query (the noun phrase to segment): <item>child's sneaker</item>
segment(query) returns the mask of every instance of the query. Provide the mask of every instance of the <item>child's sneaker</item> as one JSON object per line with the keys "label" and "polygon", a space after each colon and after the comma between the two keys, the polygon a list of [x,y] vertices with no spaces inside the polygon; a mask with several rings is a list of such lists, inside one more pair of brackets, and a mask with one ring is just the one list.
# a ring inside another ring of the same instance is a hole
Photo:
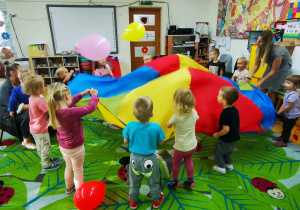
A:
{"label": "child's sneaker", "polygon": [[184,180],[184,185],[191,187],[195,187],[195,183],[194,183],[193,179],[189,179],[185,181]]}
{"label": "child's sneaker", "polygon": [[153,208],[159,208],[164,198],[164,194],[162,192],[159,198],[159,201],[157,202],[153,201]]}
{"label": "child's sneaker", "polygon": [[226,169],[224,168],[222,168],[217,165],[213,165],[212,168],[216,171],[223,174],[226,174]]}
{"label": "child's sneaker", "polygon": [[132,202],[130,197],[129,200],[131,209],[136,209],[138,204],[138,202]]}
{"label": "child's sneaker", "polygon": [[179,180],[172,180],[172,181],[168,183],[168,187],[171,189],[173,189],[180,186],[180,182],[177,181]]}
{"label": "child's sneaker", "polygon": [[282,137],[280,136],[274,136],[273,135],[272,140],[278,141],[282,141]]}
{"label": "child's sneaker", "polygon": [[228,164],[225,164],[225,168],[227,168],[227,169],[232,171],[233,169],[234,171],[234,168],[232,164],[226,165]]}
{"label": "child's sneaker", "polygon": [[66,194],[69,195],[73,193],[74,191],[75,193],[75,185],[72,185],[74,186],[68,189],[66,189]]}
{"label": "child's sneaker", "polygon": [[45,168],[42,169],[47,171],[51,170],[55,170],[61,167],[60,166],[59,164],[51,164],[49,167]]}
{"label": "child's sneaker", "polygon": [[287,147],[287,144],[281,140],[282,141],[279,141],[275,143],[274,142],[274,146],[279,147]]}
{"label": "child's sneaker", "polygon": [[50,162],[53,163],[59,162],[60,160],[60,158],[56,157],[52,157],[54,158],[50,158]]}

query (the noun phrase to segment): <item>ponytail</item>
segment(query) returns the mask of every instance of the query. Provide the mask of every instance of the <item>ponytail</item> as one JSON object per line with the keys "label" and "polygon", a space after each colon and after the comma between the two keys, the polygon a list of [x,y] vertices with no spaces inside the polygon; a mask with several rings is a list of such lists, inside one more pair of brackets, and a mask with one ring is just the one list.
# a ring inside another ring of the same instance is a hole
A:
{"label": "ponytail", "polygon": [[56,113],[57,109],[57,102],[62,100],[64,97],[69,91],[68,87],[62,83],[58,82],[57,82],[48,86],[48,94],[47,101],[49,117],[49,122],[48,126],[52,126],[55,130],[56,129],[60,127],[59,123],[57,119]]}

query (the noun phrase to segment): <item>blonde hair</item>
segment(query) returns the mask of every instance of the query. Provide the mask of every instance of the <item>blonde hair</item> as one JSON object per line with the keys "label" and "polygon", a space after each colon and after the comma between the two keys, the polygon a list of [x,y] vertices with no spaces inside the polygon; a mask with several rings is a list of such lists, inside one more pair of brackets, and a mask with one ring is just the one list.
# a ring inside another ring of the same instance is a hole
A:
{"label": "blonde hair", "polygon": [[192,111],[195,105],[195,98],[191,90],[186,88],[180,88],[176,90],[174,94],[173,105],[174,110],[175,108],[175,112],[179,114],[180,115],[187,113],[192,113]]}
{"label": "blonde hair", "polygon": [[286,80],[292,83],[294,84],[292,85],[296,88],[294,89],[299,89],[300,87],[300,75],[291,75],[287,77]]}
{"label": "blonde hair", "polygon": [[248,60],[244,57],[242,57],[237,60],[239,60],[247,66],[248,64]]}
{"label": "blonde hair", "polygon": [[143,60],[144,59],[147,57],[151,58],[152,61],[153,59],[152,55],[148,54],[147,54],[143,56]]}
{"label": "blonde hair", "polygon": [[32,76],[27,76],[25,80],[24,84],[22,88],[23,88],[23,92],[29,95],[34,95],[38,94],[39,90],[41,90],[44,86],[44,79],[39,75],[30,75]]}
{"label": "blonde hair", "polygon": [[150,118],[153,111],[153,103],[151,99],[147,96],[142,96],[138,98],[137,98],[134,103],[133,108],[133,113],[136,118],[141,122],[144,123],[148,121],[149,121]]}
{"label": "blonde hair", "polygon": [[233,103],[237,101],[239,97],[239,93],[237,88],[234,87],[224,86],[220,89],[222,91],[222,95],[223,99],[225,99],[227,103],[227,104],[231,106]]}
{"label": "blonde hair", "polygon": [[20,69],[18,72],[18,77],[21,83],[26,83],[24,82],[28,79],[27,78],[33,75],[32,71],[25,69]]}
{"label": "blonde hair", "polygon": [[[261,66],[264,66],[268,59],[271,53],[272,49],[275,45],[274,46],[273,39],[273,33],[270,31],[266,31],[261,33],[260,32],[259,36],[262,37],[263,45],[262,47],[258,48],[255,59],[256,64],[257,62],[258,64],[261,60],[262,58]],[[277,47],[279,47],[280,46],[275,46]]]}
{"label": "blonde hair", "polygon": [[55,74],[59,77],[62,73],[63,71],[68,70],[68,69],[64,67],[60,67],[56,70]]}
{"label": "blonde hair", "polygon": [[57,120],[56,112],[57,110],[57,102],[63,100],[64,98],[70,91],[68,87],[62,83],[58,82],[54,83],[52,83],[52,84],[48,86],[48,94],[47,101],[49,117],[49,126],[51,126],[55,129],[59,128],[60,126]]}

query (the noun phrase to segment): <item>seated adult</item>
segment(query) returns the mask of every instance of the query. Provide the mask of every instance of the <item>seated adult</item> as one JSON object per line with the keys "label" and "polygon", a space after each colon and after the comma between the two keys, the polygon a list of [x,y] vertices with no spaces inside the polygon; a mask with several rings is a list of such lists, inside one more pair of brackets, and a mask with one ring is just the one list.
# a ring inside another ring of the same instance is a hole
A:
{"label": "seated adult", "polygon": [[[13,88],[20,85],[20,82],[18,78],[18,72],[21,68],[21,66],[17,64],[13,64],[11,65],[7,65],[5,71],[7,78],[5,82],[0,86],[0,129],[18,138],[22,141],[22,147],[26,149],[36,149],[36,145],[31,142],[31,137],[29,129],[29,116],[28,105],[24,105],[20,114],[15,115],[15,117],[11,117],[8,110],[8,105],[10,96]],[[18,101],[15,105],[15,111],[20,104]]]}

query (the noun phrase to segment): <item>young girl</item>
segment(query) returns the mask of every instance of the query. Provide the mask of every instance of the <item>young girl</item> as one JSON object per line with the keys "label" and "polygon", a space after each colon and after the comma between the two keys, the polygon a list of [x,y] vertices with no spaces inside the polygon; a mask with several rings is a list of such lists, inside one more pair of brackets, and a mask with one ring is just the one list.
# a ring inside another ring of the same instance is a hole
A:
{"label": "young girl", "polygon": [[14,107],[17,100],[21,103],[23,103],[23,106],[19,106],[18,111],[17,109],[17,114],[19,114],[24,105],[28,105],[30,95],[25,94],[22,90],[22,86],[24,85],[24,80],[25,82],[26,78],[32,75],[32,72],[29,70],[24,70],[22,69],[18,71],[18,77],[21,83],[21,85],[14,88],[9,99],[8,111],[10,112],[10,116],[13,117],[14,117]]}
{"label": "young girl", "polygon": [[[98,101],[98,91],[94,89],[88,89],[72,97],[70,91],[67,86],[62,83],[57,82],[50,85],[48,92],[48,100],[47,98],[49,113],[49,125],[58,130],[57,133],[57,138],[59,142],[60,150],[64,157],[66,164],[65,172],[66,194],[71,194],[84,183],[83,168],[85,152],[84,145],[84,134],[81,121],[81,117],[91,113],[96,109]],[[74,105],[86,95],[92,95],[88,105],[84,107],[75,107]],[[74,184],[73,181],[73,175],[74,177]]]}
{"label": "young girl", "polygon": [[59,164],[55,164],[55,162],[60,160],[58,157],[50,158],[49,154],[51,149],[50,137],[48,131],[48,123],[46,120],[46,115],[48,111],[47,103],[44,99],[39,96],[44,93],[45,90],[44,85],[44,81],[42,77],[37,75],[32,75],[29,77],[27,77],[24,83],[24,92],[29,95],[30,95],[29,100],[29,109],[30,123],[29,121],[30,132],[35,140],[38,154],[41,158],[42,166],[45,171],[58,169],[60,166]]}
{"label": "young girl", "polygon": [[238,70],[235,71],[231,79],[232,80],[238,83],[238,82],[242,82],[248,78],[249,76],[249,72],[246,68],[248,63],[248,60],[244,57],[240,57],[242,58],[239,58],[237,62],[237,66]]}
{"label": "young girl", "polygon": [[100,61],[96,61],[94,66],[96,70],[95,71],[94,75],[96,76],[100,76],[104,77],[113,78],[113,74],[109,66],[106,62],[106,59],[104,59]]}
{"label": "young girl", "polygon": [[187,171],[188,180],[184,181],[185,185],[193,187],[195,186],[193,179],[194,173],[194,167],[192,162],[192,158],[197,146],[197,141],[195,133],[195,126],[196,122],[199,117],[195,109],[194,110],[195,103],[195,99],[193,93],[188,89],[184,88],[180,88],[175,91],[173,102],[175,113],[171,118],[167,124],[167,128],[171,128],[174,124],[175,128],[175,138],[174,153],[173,162],[172,177],[172,181],[168,183],[168,188],[174,188],[179,186],[180,184],[177,179],[181,163],[183,159],[185,164]]}
{"label": "young girl", "polygon": [[299,95],[296,89],[300,88],[300,75],[291,75],[286,78],[285,86],[284,84],[284,86],[287,91],[284,97],[283,104],[279,111],[278,110],[278,115],[284,113],[285,115],[283,124],[283,128],[282,135],[278,137],[273,137],[272,139],[279,142],[274,143],[274,146],[281,147],[286,147],[290,137],[291,133],[291,131],[295,125],[300,115],[299,106]]}

